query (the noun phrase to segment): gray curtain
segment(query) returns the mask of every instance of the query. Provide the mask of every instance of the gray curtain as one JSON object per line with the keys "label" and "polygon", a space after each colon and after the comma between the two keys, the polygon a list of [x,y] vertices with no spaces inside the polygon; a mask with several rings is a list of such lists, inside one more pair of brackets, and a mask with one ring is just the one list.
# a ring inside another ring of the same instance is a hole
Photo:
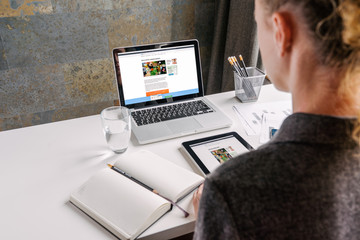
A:
{"label": "gray curtain", "polygon": [[207,78],[205,89],[205,94],[210,94],[233,90],[234,90],[233,72],[231,66],[227,60],[228,56],[236,56],[238,59],[239,53],[243,56],[245,64],[248,66],[256,66],[262,69],[261,59],[260,57],[256,33],[256,24],[254,18],[254,0],[215,0],[215,17],[214,32],[208,80]]}

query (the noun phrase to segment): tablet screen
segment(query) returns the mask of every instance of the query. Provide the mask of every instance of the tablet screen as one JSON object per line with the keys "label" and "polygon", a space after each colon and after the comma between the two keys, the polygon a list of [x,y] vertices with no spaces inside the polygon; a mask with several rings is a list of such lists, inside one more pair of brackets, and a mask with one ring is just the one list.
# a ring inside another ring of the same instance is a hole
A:
{"label": "tablet screen", "polygon": [[206,174],[211,172],[222,163],[226,162],[240,154],[247,152],[253,149],[248,143],[235,132],[228,133],[205,138],[191,141],[183,143],[183,145],[200,169]]}

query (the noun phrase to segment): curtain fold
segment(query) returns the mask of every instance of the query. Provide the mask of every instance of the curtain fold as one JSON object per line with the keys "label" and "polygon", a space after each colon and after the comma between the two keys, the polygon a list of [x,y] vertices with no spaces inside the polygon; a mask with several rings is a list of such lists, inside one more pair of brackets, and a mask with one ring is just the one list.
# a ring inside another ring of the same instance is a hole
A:
{"label": "curtain fold", "polygon": [[227,60],[228,56],[237,56],[242,55],[247,66],[256,66],[262,69],[262,65],[259,50],[257,38],[256,27],[254,16],[254,0],[216,0],[214,31],[208,79],[207,78],[205,89],[205,94],[210,94],[233,90],[234,90],[233,72],[231,66]]}

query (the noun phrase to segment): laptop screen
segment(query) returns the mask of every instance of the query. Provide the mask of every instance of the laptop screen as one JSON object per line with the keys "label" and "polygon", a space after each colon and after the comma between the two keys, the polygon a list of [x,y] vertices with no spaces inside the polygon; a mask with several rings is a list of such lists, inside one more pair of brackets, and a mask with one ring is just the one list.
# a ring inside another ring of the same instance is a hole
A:
{"label": "laptop screen", "polygon": [[132,107],[139,107],[167,102],[172,102],[180,99],[197,97],[203,95],[202,86],[200,62],[199,57],[198,42],[194,40],[187,41],[157,44],[121,48],[117,48],[113,50],[116,75],[121,105]]}

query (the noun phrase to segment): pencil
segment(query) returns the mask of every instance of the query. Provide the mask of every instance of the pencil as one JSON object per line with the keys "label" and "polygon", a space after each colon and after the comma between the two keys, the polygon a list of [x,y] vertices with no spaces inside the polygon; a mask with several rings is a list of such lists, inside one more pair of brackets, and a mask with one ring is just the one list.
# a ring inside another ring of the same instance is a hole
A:
{"label": "pencil", "polygon": [[238,71],[235,67],[231,57],[228,57],[228,61],[232,67],[232,68],[234,72],[238,72]]}
{"label": "pencil", "polygon": [[246,75],[246,76],[250,76],[249,75],[246,69],[246,66],[243,59],[242,55],[239,55],[240,62],[241,62]]}
{"label": "pencil", "polygon": [[231,57],[233,58],[233,60],[241,73],[242,73],[243,78],[244,77],[249,76],[245,74],[247,73],[242,69],[242,68],[237,60],[235,56]]}
{"label": "pencil", "polygon": [[233,69],[242,79],[243,80],[242,85],[244,89],[245,95],[250,98],[252,98],[256,97],[256,94],[253,87],[251,83],[247,78],[249,76],[247,71],[246,68],[245,64],[241,55],[239,55],[240,59],[240,64],[241,62],[244,67],[244,68],[241,67],[235,56],[232,56],[228,57],[228,60],[231,65]]}
{"label": "pencil", "polygon": [[156,193],[156,189],[155,191],[154,189],[150,187],[138,180],[134,178],[125,172],[118,168],[110,164],[108,164],[109,167],[115,171],[121,174],[126,177],[142,186],[147,189],[155,193]]}
{"label": "pencil", "polygon": [[170,199],[167,198],[163,196],[156,190],[143,183],[125,172],[122,170],[110,164],[107,164],[111,169],[119,173],[133,181],[147,189],[152,192],[163,198],[171,203],[172,205],[177,207],[178,208],[183,212],[185,217],[188,217],[189,215],[189,213],[182,208],[176,203]]}
{"label": "pencil", "polygon": [[234,57],[232,56],[227,58],[229,59],[228,60],[233,69],[233,71],[237,73],[241,76],[244,76],[242,72],[239,67],[235,64]]}

